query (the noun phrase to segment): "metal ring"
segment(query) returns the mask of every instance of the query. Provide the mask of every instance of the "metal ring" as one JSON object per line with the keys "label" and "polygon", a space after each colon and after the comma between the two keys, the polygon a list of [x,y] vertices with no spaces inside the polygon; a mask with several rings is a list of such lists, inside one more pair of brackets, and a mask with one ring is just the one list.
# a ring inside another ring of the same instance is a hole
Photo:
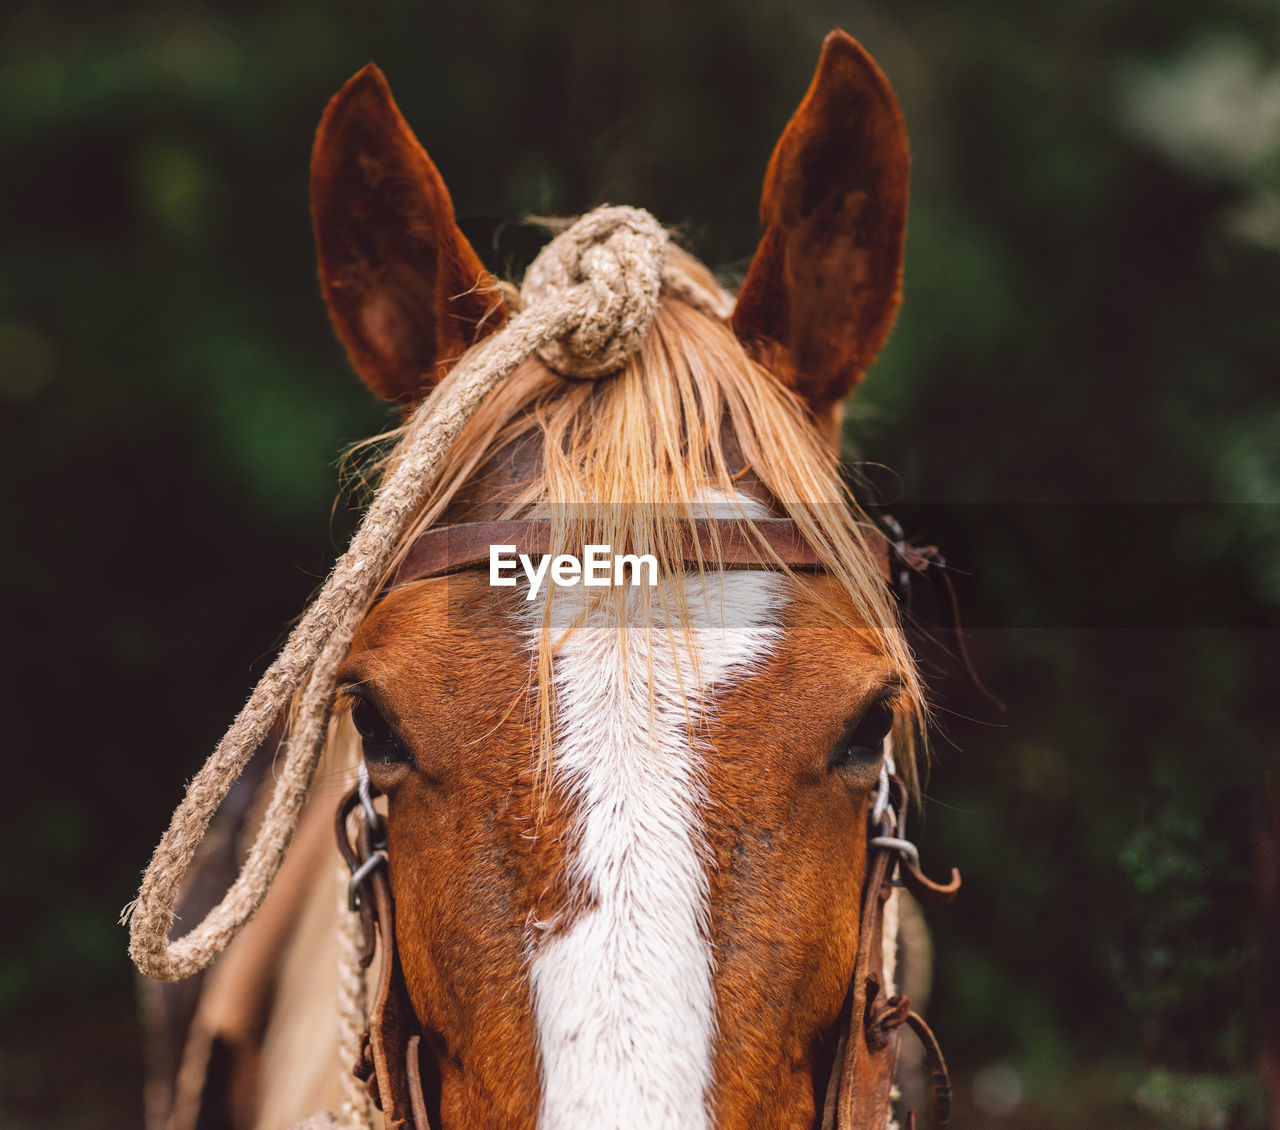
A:
{"label": "metal ring", "polygon": [[366,763],[362,760],[358,767],[358,783],[357,788],[359,801],[370,835],[370,842],[377,847],[386,845],[381,816],[373,806],[373,790]]}
{"label": "metal ring", "polygon": [[915,844],[908,840],[890,836],[870,837],[868,841],[869,846],[895,851],[907,859],[915,867],[919,870],[920,864],[918,849]]}
{"label": "metal ring", "polygon": [[890,793],[890,784],[888,764],[888,758],[886,754],[886,760],[882,761],[876,795],[870,816],[870,820],[873,826],[880,826],[889,805]]}
{"label": "metal ring", "polygon": [[354,913],[360,906],[360,889],[366,880],[379,865],[385,865],[387,861],[386,855],[380,852],[375,852],[363,861],[358,867],[354,868],[348,885],[348,909]]}

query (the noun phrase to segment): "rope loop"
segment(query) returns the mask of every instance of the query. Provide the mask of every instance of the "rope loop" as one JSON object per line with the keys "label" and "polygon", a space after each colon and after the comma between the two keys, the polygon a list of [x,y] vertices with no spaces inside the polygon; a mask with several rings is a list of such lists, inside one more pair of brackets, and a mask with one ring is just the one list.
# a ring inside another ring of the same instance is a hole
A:
{"label": "rope loop", "polygon": [[[648,212],[633,208],[600,208],[578,220],[546,246],[527,273],[523,307],[502,329],[468,352],[414,411],[377,492],[347,550],[203,768],[193,778],[145,872],[137,899],[122,915],[130,921],[130,954],[142,973],[169,981],[187,977],[207,967],[229,944],[262,901],[280,867],[300,817],[325,740],[337,672],[391,562],[399,539],[421,508],[451,444],[486,396],[519,365],[535,354],[562,374],[591,379],[620,369],[650,331],[662,287],[713,316],[725,317],[729,300],[667,270],[668,234]],[[234,883],[219,904],[181,938],[171,939],[179,892],[209,824],[236,779],[292,702],[292,729],[282,747],[275,787],[261,826]]]}
{"label": "rope loop", "polygon": [[574,311],[572,329],[538,349],[538,356],[545,364],[563,375],[591,380],[618,370],[646,338],[657,309],[669,244],[667,232],[648,211],[631,207],[602,207],[584,216],[549,243],[528,268],[521,294],[528,308],[567,308]]}

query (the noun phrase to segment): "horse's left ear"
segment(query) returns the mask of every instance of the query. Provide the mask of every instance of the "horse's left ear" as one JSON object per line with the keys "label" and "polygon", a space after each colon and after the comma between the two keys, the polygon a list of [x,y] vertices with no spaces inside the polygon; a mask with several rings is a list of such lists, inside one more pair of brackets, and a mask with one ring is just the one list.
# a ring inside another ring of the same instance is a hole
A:
{"label": "horse's left ear", "polygon": [[312,207],[321,283],[334,327],[359,375],[375,394],[410,405],[425,397],[449,365],[478,339],[504,323],[505,310],[480,259],[457,226],[451,199],[441,176],[398,110],[382,72],[371,63],[356,74],[328,104],[313,147],[311,174]]}
{"label": "horse's left ear", "polygon": [[765,175],[760,215],[765,231],[737,301],[732,327],[754,357],[806,400],[821,424],[837,431],[840,402],[859,381],[888,336],[899,304],[907,208],[909,153],[901,109],[886,77],[857,41],[838,29],[828,34],[808,92],[778,141]]}

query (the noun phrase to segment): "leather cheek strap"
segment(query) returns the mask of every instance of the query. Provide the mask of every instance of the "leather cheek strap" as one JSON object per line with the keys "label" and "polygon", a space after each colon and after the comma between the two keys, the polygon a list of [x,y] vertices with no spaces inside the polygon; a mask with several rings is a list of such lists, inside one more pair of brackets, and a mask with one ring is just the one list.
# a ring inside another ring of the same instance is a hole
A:
{"label": "leather cheek strap", "polygon": [[[359,889],[359,910],[364,937],[360,965],[366,969],[377,954],[379,964],[377,985],[369,1018],[369,1028],[362,1036],[359,1061],[353,1067],[354,1074],[365,1083],[373,1102],[383,1113],[387,1130],[431,1130],[421,1078],[421,1031],[410,1001],[395,941],[394,902],[389,882],[388,865],[375,867],[364,879]],[[352,870],[374,855],[369,825],[361,819],[355,849],[347,838],[347,816],[359,802],[358,786],[342,800],[336,816],[336,831],[340,850]]]}
{"label": "leather cheek strap", "polygon": [[[944,884],[927,879],[915,864],[908,864],[889,849],[869,843],[867,876],[865,881],[857,953],[849,991],[850,1005],[847,1030],[841,1034],[824,1102],[821,1130],[881,1130],[891,1114],[901,1026],[906,1024],[921,1041],[930,1074],[933,1130],[946,1130],[950,1120],[951,1088],[948,1071],[936,1036],[903,995],[888,997],[884,992],[883,943],[884,907],[892,892],[895,870],[902,884],[925,905],[944,905],[952,900],[960,888],[960,873],[953,868],[950,880]],[[899,835],[905,835],[903,816],[907,801],[905,786],[897,776],[891,778],[892,805],[898,816]],[[915,1111],[907,1114],[907,1130],[915,1130]]]}
{"label": "leather cheek strap", "polygon": [[426,1112],[421,1080],[420,1049],[421,1034],[410,1003],[394,939],[394,916],[392,896],[386,870],[380,868],[370,877],[369,888],[376,907],[375,914],[381,934],[379,984],[371,1012],[366,1051],[362,1046],[362,1063],[368,1057],[372,1070],[366,1081],[373,1101],[382,1110],[388,1130],[431,1130]]}

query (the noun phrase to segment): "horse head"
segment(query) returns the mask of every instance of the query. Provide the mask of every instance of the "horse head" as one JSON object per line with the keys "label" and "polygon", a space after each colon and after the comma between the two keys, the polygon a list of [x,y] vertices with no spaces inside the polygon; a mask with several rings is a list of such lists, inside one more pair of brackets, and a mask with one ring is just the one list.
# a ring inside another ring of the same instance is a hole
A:
{"label": "horse head", "polygon": [[[892,764],[910,784],[926,707],[881,551],[884,541],[857,508],[838,470],[839,408],[885,341],[899,305],[909,163],[902,114],[886,78],[855,40],[833,31],[806,95],[778,141],[763,182],[761,240],[735,301],[643,212],[595,212],[552,242],[519,290],[491,278],[458,226],[446,184],[398,111],[381,71],[365,67],[329,103],[313,149],[312,194],[320,278],[335,329],[365,385],[404,408],[406,439],[389,456],[383,495],[398,490],[421,419],[447,417],[462,385],[568,294],[596,287],[608,326],[526,351],[456,419],[417,495],[373,504],[402,510],[371,578],[355,541],[326,590],[348,586],[356,618],[345,638],[323,593],[266,679],[271,695],[249,705],[189,794],[145,881],[134,923],[134,958],[159,977],[200,969],[261,900],[288,837],[273,824],[295,819],[314,761],[279,786],[266,822],[271,835],[221,908],[187,938],[168,946],[173,894],[152,889],[190,861],[193,827],[213,810],[206,774],[239,770],[284,696],[328,676],[336,687],[328,741],[366,773],[366,832],[385,823],[385,857],[367,856],[381,893],[385,994],[408,1045],[416,1111],[395,1114],[424,1128],[803,1127],[830,1125],[839,1088],[842,1129],[874,1124],[855,1113],[856,1050],[906,1018],[878,914],[890,891],[885,848],[867,848],[869,815],[883,831],[886,805],[904,803]],[[322,739],[331,697],[323,687],[294,710],[294,727]],[[372,1065],[386,1110],[388,1092],[376,1022]],[[876,1119],[887,1118],[888,1075]]]}
{"label": "horse head", "polygon": [[[885,77],[852,38],[831,34],[811,85],[769,162],[760,212],[765,232],[729,318],[663,294],[650,333],[619,371],[593,382],[562,375],[535,358],[518,369],[467,424],[415,529],[572,509],[594,540],[653,549],[668,581],[660,593],[594,593],[588,607],[554,591],[568,617],[475,571],[399,584],[365,618],[338,678],[374,787],[386,796],[396,942],[409,999],[434,1061],[442,1126],[577,1127],[811,1126],[820,1107],[858,942],[867,814],[891,731],[904,765],[921,709],[917,679],[885,587],[857,536],[832,458],[842,402],[886,339],[898,305],[909,165],[901,112]],[[329,104],[315,144],[312,191],[321,277],[335,327],[357,371],[373,392],[413,409],[459,359],[514,313],[457,226],[445,182],[399,113],[380,71],[366,67]],[[754,517],[798,513],[831,560],[824,576],[686,569],[663,552],[663,518],[711,501]],[[705,290],[717,289],[702,265],[674,251],[676,269]]]}

